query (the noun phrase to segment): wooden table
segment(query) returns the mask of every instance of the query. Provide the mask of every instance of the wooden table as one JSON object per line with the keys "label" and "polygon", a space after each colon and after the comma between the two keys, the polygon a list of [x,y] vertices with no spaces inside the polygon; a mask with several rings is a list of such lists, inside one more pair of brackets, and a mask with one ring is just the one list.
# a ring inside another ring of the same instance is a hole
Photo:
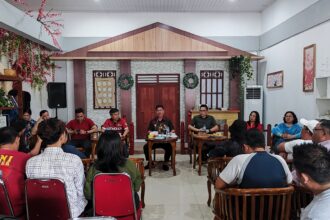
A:
{"label": "wooden table", "polygon": [[196,144],[198,148],[198,155],[199,155],[198,159],[198,163],[199,167],[198,170],[198,174],[201,175],[202,157],[202,147],[205,142],[220,142],[228,139],[227,138],[226,136],[214,136],[207,134],[203,133],[205,134],[192,134],[194,143],[193,146],[194,150],[193,165],[194,170],[196,166]]}
{"label": "wooden table", "polygon": [[151,176],[152,162],[152,148],[153,144],[160,143],[167,143],[171,144],[172,149],[171,162],[171,166],[173,170],[173,175],[176,176],[175,162],[176,150],[176,142],[178,138],[179,137],[172,138],[174,137],[167,137],[169,138],[161,139],[154,139],[156,138],[150,139],[148,137],[147,142],[148,146],[148,150],[149,156],[148,154],[149,162],[149,176]]}

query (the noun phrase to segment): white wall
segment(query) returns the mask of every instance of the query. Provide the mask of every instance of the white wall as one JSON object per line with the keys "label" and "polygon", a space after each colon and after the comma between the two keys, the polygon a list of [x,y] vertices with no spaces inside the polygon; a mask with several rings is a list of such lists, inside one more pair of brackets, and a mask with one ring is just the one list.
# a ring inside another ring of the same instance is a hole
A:
{"label": "white wall", "polygon": [[65,12],[61,15],[64,21],[64,30],[62,36],[65,37],[112,37],[150,24],[156,22],[160,22],[202,36],[257,36],[261,34],[260,13],[87,13]]}
{"label": "white wall", "polygon": [[262,33],[266,32],[278,25],[310,6],[320,0],[278,0],[264,10],[261,14],[261,27]]}
{"label": "white wall", "polygon": [[284,88],[268,89],[266,87],[266,75],[263,81],[265,89],[265,94],[264,98],[265,102],[265,123],[269,123],[274,124],[282,121],[282,117],[285,111],[291,110],[295,112],[298,118],[302,118],[303,117],[309,119],[318,118],[318,110],[316,104],[315,96],[313,92],[303,92],[302,81],[303,83],[303,48],[314,43],[316,44],[316,76],[330,76],[329,50],[330,46],[330,42],[328,37],[330,34],[330,21],[329,21],[278,44],[261,52],[261,55],[267,58],[259,65],[265,65],[265,72],[259,74],[265,74],[281,70],[284,71]]}

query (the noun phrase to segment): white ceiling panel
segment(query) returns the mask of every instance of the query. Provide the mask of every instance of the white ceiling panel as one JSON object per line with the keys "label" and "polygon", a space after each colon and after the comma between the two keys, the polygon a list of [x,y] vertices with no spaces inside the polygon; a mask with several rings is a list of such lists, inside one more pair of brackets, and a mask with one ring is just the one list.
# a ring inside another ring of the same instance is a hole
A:
{"label": "white ceiling panel", "polygon": [[[47,0],[47,10],[52,9],[56,11],[70,11],[113,12],[260,12],[277,0]],[[42,0],[25,0],[28,10],[37,10],[40,6]],[[5,0],[8,2],[22,9],[22,6],[15,4],[13,0]]]}

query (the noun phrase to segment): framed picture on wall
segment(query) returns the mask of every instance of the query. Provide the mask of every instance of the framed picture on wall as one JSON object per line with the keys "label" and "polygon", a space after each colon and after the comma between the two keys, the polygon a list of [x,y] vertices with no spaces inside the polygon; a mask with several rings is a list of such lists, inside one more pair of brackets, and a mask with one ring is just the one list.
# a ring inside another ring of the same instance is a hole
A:
{"label": "framed picture on wall", "polygon": [[276,88],[283,87],[283,71],[277,71],[279,72],[275,72],[267,74],[267,88]]}
{"label": "framed picture on wall", "polygon": [[115,71],[94,70],[93,73],[93,97],[94,109],[105,109],[116,108],[116,71]]}
{"label": "framed picture on wall", "polygon": [[315,75],[316,57],[316,47],[315,43],[304,48],[303,61],[303,91],[306,92],[310,92],[314,91],[314,79]]}

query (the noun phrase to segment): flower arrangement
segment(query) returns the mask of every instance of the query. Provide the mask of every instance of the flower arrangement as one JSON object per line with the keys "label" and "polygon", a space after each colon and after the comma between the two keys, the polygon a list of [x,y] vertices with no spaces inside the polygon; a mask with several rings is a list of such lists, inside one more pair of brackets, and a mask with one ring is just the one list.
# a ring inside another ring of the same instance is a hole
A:
{"label": "flower arrangement", "polygon": [[55,53],[38,44],[6,30],[0,28],[0,56],[5,56],[8,60],[9,67],[15,69],[19,77],[25,81],[30,82],[32,87],[40,90],[43,84],[47,82],[46,76],[54,73],[55,67],[55,62],[51,61],[50,57],[54,55]]}

